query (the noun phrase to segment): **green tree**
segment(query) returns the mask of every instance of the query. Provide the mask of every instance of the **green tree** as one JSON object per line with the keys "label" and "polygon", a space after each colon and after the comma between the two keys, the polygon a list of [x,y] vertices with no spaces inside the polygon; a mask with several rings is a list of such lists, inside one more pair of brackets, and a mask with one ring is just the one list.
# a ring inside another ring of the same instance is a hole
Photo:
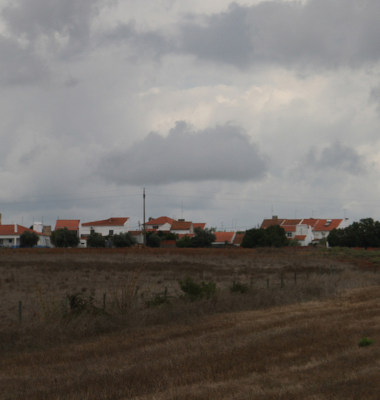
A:
{"label": "green tree", "polygon": [[154,247],[156,248],[160,247],[161,243],[161,239],[160,236],[159,236],[153,232],[148,232],[146,236],[146,245],[150,247]]}
{"label": "green tree", "polygon": [[191,247],[191,238],[189,236],[185,236],[176,241],[176,246],[180,248],[186,248]]}
{"label": "green tree", "polygon": [[93,248],[98,248],[105,247],[106,245],[106,238],[101,235],[100,233],[94,232],[87,237],[87,246]]}
{"label": "green tree", "polygon": [[245,232],[242,243],[242,247],[248,248],[267,247],[283,247],[288,245],[288,242],[285,231],[281,226],[277,225],[272,225],[266,229],[260,228],[253,228]]}
{"label": "green tree", "polygon": [[136,243],[136,239],[134,238],[130,232],[126,233],[124,233],[116,234],[111,237],[112,242],[114,246],[119,248],[124,247],[130,247]]}
{"label": "green tree", "polygon": [[80,241],[77,235],[77,231],[70,231],[66,228],[62,228],[57,230],[52,233],[51,238],[52,243],[57,247],[65,247],[63,248],[72,247],[77,247]]}
{"label": "green tree", "polygon": [[23,247],[31,247],[36,246],[39,240],[39,239],[38,235],[34,232],[28,231],[24,231],[20,236],[20,246]]}
{"label": "green tree", "polygon": [[216,238],[215,234],[210,230],[208,229],[195,228],[194,232],[195,234],[191,239],[191,247],[207,247],[211,246],[212,243],[215,242]]}

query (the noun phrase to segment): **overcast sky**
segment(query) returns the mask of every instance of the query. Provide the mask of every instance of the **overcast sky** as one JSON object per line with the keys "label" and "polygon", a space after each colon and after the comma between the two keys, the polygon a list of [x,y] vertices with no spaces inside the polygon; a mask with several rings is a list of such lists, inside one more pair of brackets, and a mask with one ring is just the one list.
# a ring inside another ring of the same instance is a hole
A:
{"label": "overcast sky", "polygon": [[3,224],[15,222],[28,226],[37,220],[54,226],[57,219],[80,219],[84,222],[115,217],[130,217],[132,229],[143,219],[142,192],[146,188],[146,217],[169,216],[199,222],[221,229],[244,229],[253,227],[275,214],[283,218],[348,218],[352,221],[368,217],[380,220],[380,23],[380,2],[373,0],[244,1],[206,0],[123,0],[0,0],[0,209]]}

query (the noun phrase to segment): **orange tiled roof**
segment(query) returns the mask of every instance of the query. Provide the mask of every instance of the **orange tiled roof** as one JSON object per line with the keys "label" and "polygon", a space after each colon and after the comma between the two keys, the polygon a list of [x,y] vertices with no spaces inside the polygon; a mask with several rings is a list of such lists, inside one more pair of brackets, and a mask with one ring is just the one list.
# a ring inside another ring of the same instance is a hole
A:
{"label": "orange tiled roof", "polygon": [[296,235],[295,238],[300,241],[301,241],[305,240],[306,236],[307,235]]}
{"label": "orange tiled roof", "polygon": [[[333,219],[329,220],[325,219],[320,219],[313,229],[316,231],[330,231],[335,228],[336,228],[340,225],[343,220],[341,219]],[[331,221],[330,223],[328,222]]]}
{"label": "orange tiled roof", "polygon": [[270,226],[275,225],[281,225],[283,223],[284,219],[264,219],[264,220],[260,228],[266,229],[267,228]]}
{"label": "orange tiled roof", "polygon": [[285,231],[286,232],[295,232],[296,230],[296,226],[294,225],[283,225],[281,226]]}
{"label": "orange tiled roof", "polygon": [[214,242],[219,242],[223,243],[227,241],[230,243],[231,243],[235,234],[235,232],[214,232],[216,239]]}
{"label": "orange tiled roof", "polygon": [[166,223],[172,224],[175,220],[166,216],[163,216],[149,221],[144,225],[162,225]]}
{"label": "orange tiled roof", "polygon": [[57,220],[55,228],[55,230],[60,229],[66,228],[69,230],[78,230],[79,228],[80,220]]}
{"label": "orange tiled roof", "polygon": [[234,246],[235,245],[239,245],[237,244],[241,245],[245,234],[243,233],[237,233],[233,241]]}
{"label": "orange tiled roof", "polygon": [[194,229],[197,228],[201,228],[202,230],[205,229],[206,223],[193,223],[193,227]]}
{"label": "orange tiled roof", "polygon": [[15,225],[13,224],[9,224],[5,225],[0,225],[0,235],[20,235],[26,231],[33,232],[40,236],[51,236],[48,234],[44,234],[22,226],[17,224],[16,223],[17,229],[17,233],[15,230]]}
{"label": "orange tiled roof", "polygon": [[114,217],[104,220],[82,223],[82,226],[87,226],[85,227],[92,226],[124,226],[125,222],[129,219],[128,217],[122,218],[113,218]]}
{"label": "orange tiled roof", "polygon": [[286,225],[299,225],[301,223],[302,219],[285,219],[281,225],[281,226]]}
{"label": "orange tiled roof", "polygon": [[192,222],[190,221],[173,221],[171,228],[171,230],[190,230],[191,228]]}

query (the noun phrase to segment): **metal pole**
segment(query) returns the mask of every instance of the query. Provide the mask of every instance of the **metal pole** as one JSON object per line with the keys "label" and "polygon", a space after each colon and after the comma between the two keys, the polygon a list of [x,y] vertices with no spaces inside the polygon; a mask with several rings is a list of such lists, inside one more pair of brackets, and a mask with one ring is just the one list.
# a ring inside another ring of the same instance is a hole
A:
{"label": "metal pole", "polygon": [[146,235],[145,218],[145,187],[143,190],[143,241],[144,247],[146,244]]}

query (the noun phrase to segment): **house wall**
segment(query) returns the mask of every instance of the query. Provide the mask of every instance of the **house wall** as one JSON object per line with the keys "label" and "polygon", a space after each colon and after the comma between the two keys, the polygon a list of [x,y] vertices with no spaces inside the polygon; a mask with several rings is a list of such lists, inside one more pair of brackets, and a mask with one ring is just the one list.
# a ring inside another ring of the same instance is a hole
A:
{"label": "house wall", "polygon": [[[20,246],[20,235],[3,235],[5,236],[0,236],[0,246],[5,247],[16,247]],[[49,236],[39,236],[39,241],[37,244],[37,246],[47,247],[51,247],[51,243],[50,238]]]}
{"label": "house wall", "polygon": [[86,235],[86,236],[91,234],[91,230],[93,230],[97,233],[99,233],[103,236],[108,236],[110,231],[113,231],[113,234],[127,233],[129,230],[129,220],[122,226],[119,225],[115,226],[108,226],[110,225],[104,226],[81,226],[80,233],[81,231],[81,235]]}
{"label": "house wall", "polygon": [[[171,225],[171,224],[167,222],[167,223],[159,225],[158,224],[154,225],[146,224],[146,229],[154,229],[164,231],[170,231]],[[157,226],[159,228],[153,228]]]}

